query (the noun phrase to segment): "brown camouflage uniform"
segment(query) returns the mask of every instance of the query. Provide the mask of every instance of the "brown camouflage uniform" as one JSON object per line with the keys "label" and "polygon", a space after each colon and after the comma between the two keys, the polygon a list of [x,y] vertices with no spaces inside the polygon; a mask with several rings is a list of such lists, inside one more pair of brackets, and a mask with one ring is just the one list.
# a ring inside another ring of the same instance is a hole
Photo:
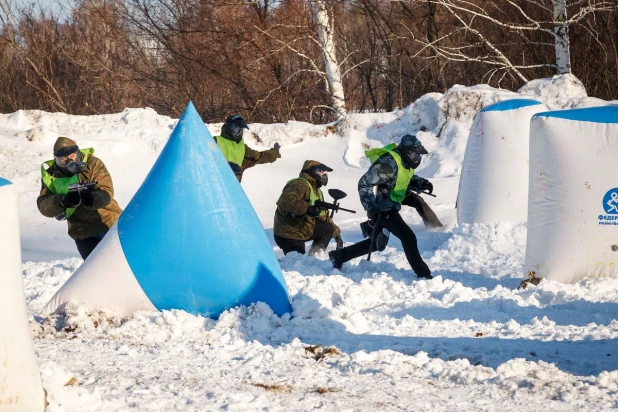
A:
{"label": "brown camouflage uniform", "polygon": [[[67,219],[69,236],[74,239],[83,239],[103,234],[115,223],[122,212],[122,210],[113,198],[114,193],[112,179],[103,162],[92,154],[87,161],[87,166],[80,179],[85,182],[97,182],[95,189],[91,191],[93,199],[93,206],[79,205],[71,216]],[[44,216],[53,218],[66,210],[59,202],[62,195],[55,195],[42,183],[40,194],[37,200],[38,209]],[[76,145],[75,141],[65,137],[59,137],[54,146],[54,152],[63,147]],[[52,177],[71,177],[66,174],[54,163],[47,171]]]}
{"label": "brown camouflage uniform", "polygon": [[[307,210],[310,205],[310,188],[306,181],[310,183],[315,193],[319,195],[323,199],[322,191],[316,187],[316,183],[314,179],[306,173],[300,172],[299,177],[304,179],[293,179],[286,184],[278,201],[278,206],[274,218],[274,235],[284,238],[299,240],[307,240],[311,238],[313,234],[315,225],[315,220],[320,219],[330,223],[334,226],[335,230],[333,237],[340,236],[340,229],[328,215],[324,216],[313,217],[307,215]],[[303,166],[302,170],[306,170],[316,165],[321,165],[321,163],[316,161],[306,161]]]}

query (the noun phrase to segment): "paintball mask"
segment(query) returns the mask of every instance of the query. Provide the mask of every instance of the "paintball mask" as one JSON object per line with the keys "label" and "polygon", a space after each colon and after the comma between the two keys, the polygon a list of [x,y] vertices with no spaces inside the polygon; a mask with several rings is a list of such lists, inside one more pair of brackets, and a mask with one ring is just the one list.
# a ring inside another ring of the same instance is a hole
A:
{"label": "paintball mask", "polygon": [[411,150],[407,149],[401,149],[400,152],[401,152],[402,160],[405,166],[410,169],[415,169],[419,167],[421,163],[422,159],[422,155]]}
{"label": "paintball mask", "polygon": [[306,170],[306,173],[310,176],[315,179],[318,188],[322,186],[326,186],[328,182],[328,177],[327,173],[333,170],[325,165],[315,165]]}
{"label": "paintball mask", "polygon": [[422,145],[420,141],[414,136],[407,134],[402,137],[400,144],[399,143],[398,148],[403,162],[405,167],[411,169],[416,169],[420,164],[422,159],[422,155],[429,153]]}
{"label": "paintball mask", "polygon": [[55,163],[61,168],[65,168],[71,163],[79,160],[80,156],[79,150],[78,146],[74,145],[75,146],[66,146],[61,148],[54,152]]}
{"label": "paintball mask", "polygon": [[239,144],[243,137],[243,129],[249,129],[247,124],[242,117],[238,115],[234,115],[227,118],[224,123],[221,130],[221,135]]}

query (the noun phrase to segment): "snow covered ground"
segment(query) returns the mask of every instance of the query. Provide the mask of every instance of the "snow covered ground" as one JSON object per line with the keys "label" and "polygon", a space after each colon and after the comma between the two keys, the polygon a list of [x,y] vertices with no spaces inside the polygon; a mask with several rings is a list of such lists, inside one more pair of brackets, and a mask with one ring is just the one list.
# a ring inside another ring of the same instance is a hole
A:
{"label": "snow covered ground", "polygon": [[[82,147],[92,147],[112,172],[118,203],[125,207],[154,162],[176,122],[149,109],[128,109],[118,114],[85,117],[29,111],[0,115],[0,175],[19,185],[24,279],[37,357],[48,396],[48,412],[64,411],[347,410],[402,410],[460,411],[494,410],[593,411],[618,409],[618,279],[586,280],[574,285],[547,282],[519,291],[526,237],[526,225],[456,225],[455,204],[462,157],[473,116],[485,105],[508,98],[537,96],[552,109],[608,104],[587,96],[577,79],[565,76],[529,83],[517,93],[482,86],[451,88],[446,94],[428,94],[401,111],[377,114],[350,114],[337,126],[289,122],[285,124],[252,124],[248,143],[257,149],[283,144],[281,160],[247,170],[242,184],[272,241],[274,204],[287,180],[297,175],[305,158],[319,160],[335,169],[329,176],[329,185],[348,192],[341,205],[358,211],[357,215],[340,213],[335,217],[347,244],[362,239],[358,225],[364,218],[356,191],[357,182],[368,166],[362,150],[396,141],[403,133],[416,133],[430,152],[417,174],[432,179],[438,198],[426,198],[446,226],[442,231],[427,231],[416,212],[404,209],[403,216],[418,235],[420,250],[436,277],[432,281],[416,280],[409,268],[399,242],[393,238],[384,252],[373,254],[371,263],[359,258],[334,271],[326,256],[284,255],[274,244],[292,298],[293,316],[276,317],[264,303],[230,310],[216,321],[178,311],[139,313],[125,320],[110,313],[90,313],[83,306],[70,306],[64,315],[54,319],[39,319],[38,312],[82,263],[63,223],[42,217],[35,208],[40,182],[40,164],[51,157],[51,148],[58,134],[71,136]],[[215,135],[220,124],[207,125]]]}

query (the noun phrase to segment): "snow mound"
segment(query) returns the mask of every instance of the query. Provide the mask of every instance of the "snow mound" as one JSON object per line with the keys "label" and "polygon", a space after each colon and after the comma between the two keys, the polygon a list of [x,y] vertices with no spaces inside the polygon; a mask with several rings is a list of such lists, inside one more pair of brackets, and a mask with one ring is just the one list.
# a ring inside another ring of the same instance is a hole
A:
{"label": "snow mound", "polygon": [[539,97],[543,99],[584,98],[588,96],[583,83],[577,77],[572,74],[563,74],[561,75],[556,75],[551,78],[543,78],[530,81],[519,89],[517,93],[526,94]]}
{"label": "snow mound", "polygon": [[453,236],[444,244],[440,246],[430,261],[434,265],[454,267],[458,266],[467,271],[474,273],[479,273],[485,276],[496,277],[510,276],[515,277],[521,276],[523,268],[526,239],[526,223],[514,224],[502,222],[495,224],[465,224],[453,228]]}
{"label": "snow mound", "polygon": [[440,93],[428,93],[419,98],[403,110],[402,116],[413,129],[425,131],[430,131],[435,129],[438,125],[438,118],[441,111],[440,101],[444,95]]}
{"label": "snow mound", "polygon": [[[94,412],[104,410],[109,410],[113,403],[109,402],[103,402],[100,395],[97,390],[91,391],[79,386],[81,382],[75,375],[64,367],[54,362],[45,362],[40,369],[43,386],[46,392],[46,400],[48,404],[45,410],[47,412]],[[119,402],[114,402],[117,407]]]}

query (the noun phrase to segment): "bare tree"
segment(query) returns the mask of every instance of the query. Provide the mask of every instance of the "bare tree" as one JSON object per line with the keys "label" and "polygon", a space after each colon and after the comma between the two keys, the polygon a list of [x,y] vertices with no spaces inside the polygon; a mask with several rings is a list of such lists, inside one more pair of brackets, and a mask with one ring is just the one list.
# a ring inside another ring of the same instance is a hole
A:
{"label": "bare tree", "polygon": [[334,28],[329,17],[327,5],[324,0],[314,0],[318,35],[320,45],[324,58],[326,75],[328,80],[329,89],[333,102],[333,108],[336,119],[340,118],[346,114],[344,89],[343,88],[341,70],[337,57],[334,36]]}
{"label": "bare tree", "polygon": [[189,99],[194,101],[205,121],[220,121],[233,112],[241,114],[251,121],[273,122],[299,120],[325,124],[351,111],[390,111],[409,104],[426,92],[445,91],[451,84],[488,84],[514,89],[529,79],[573,71],[582,80],[590,96],[613,100],[618,96],[618,0],[225,0],[52,0],[65,3],[61,15],[31,7],[10,8],[12,0],[0,0],[0,111],[8,112],[20,109],[38,109],[79,114],[110,113],[129,107],[151,107],[165,115],[178,116]]}
{"label": "bare tree", "polygon": [[[489,67],[487,74],[489,79],[496,74],[513,75],[524,81],[529,80],[523,71],[552,66],[560,74],[571,72],[569,31],[571,27],[587,23],[586,19],[588,15],[611,11],[611,0],[491,0],[480,2],[469,0],[429,0],[450,13],[459,27],[431,42],[427,37],[420,40],[424,46],[433,50],[439,55],[450,60],[479,62]],[[519,50],[523,47],[550,47],[554,49],[553,61],[532,61],[523,58],[524,54],[512,53]],[[475,41],[458,42],[452,45],[444,45],[444,39],[472,35]],[[491,32],[496,30],[501,30],[513,34],[505,42],[497,41]],[[592,26],[586,26],[593,37],[599,36]]]}

